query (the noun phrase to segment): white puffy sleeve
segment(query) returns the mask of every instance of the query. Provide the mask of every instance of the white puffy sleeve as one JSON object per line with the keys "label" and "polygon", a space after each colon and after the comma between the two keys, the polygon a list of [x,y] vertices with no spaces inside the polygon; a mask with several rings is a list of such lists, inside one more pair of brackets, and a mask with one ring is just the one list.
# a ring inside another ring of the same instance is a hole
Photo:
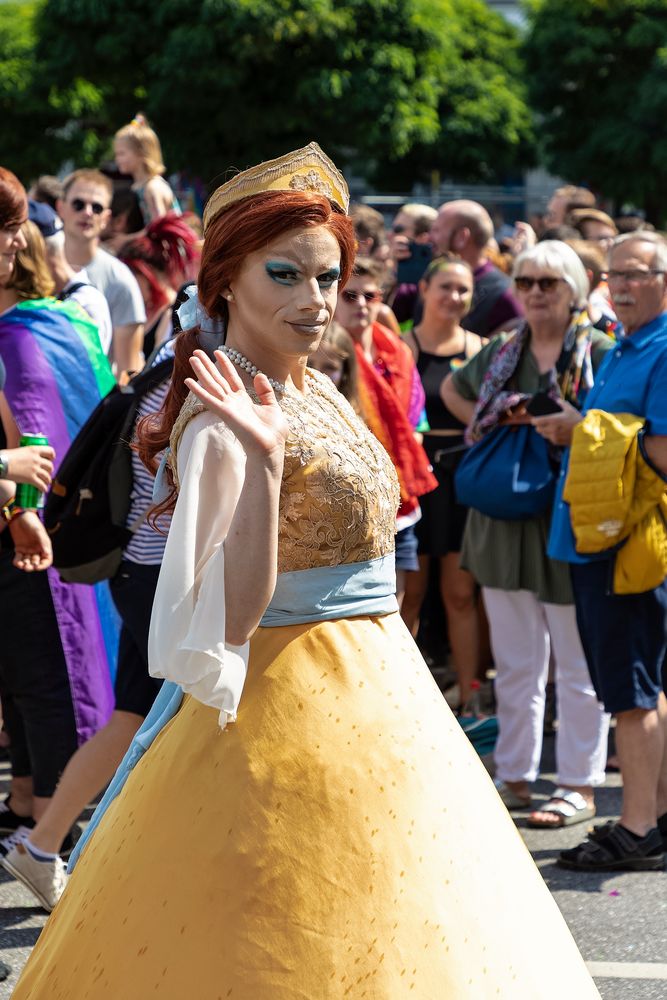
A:
{"label": "white puffy sleeve", "polygon": [[149,669],[152,676],[173,681],[198,700],[219,710],[221,728],[235,719],[246,675],[249,642],[239,647],[226,644],[224,544],[243,485],[245,466],[245,453],[230,430],[213,414],[205,411],[192,418],[185,428],[177,451],[179,493],[169,532],[155,597],[149,635]]}

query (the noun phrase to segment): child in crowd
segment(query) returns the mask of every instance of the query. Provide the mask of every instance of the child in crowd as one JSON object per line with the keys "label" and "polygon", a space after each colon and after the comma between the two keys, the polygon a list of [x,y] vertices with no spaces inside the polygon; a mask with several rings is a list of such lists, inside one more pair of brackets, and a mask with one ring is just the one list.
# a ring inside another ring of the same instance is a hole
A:
{"label": "child in crowd", "polygon": [[137,114],[130,124],[122,127],[116,134],[114,140],[114,155],[118,170],[133,177],[132,189],[136,192],[145,225],[171,211],[181,214],[180,206],[171,188],[162,175],[165,171],[160,143],[156,133],[148,124],[143,115]]}

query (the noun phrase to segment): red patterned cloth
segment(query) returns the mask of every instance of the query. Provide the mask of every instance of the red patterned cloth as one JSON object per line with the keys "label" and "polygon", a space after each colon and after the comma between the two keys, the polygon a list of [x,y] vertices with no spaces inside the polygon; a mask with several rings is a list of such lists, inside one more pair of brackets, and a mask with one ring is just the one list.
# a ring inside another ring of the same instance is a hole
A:
{"label": "red patterned cloth", "polygon": [[416,369],[410,350],[394,333],[376,323],[373,327],[373,344],[376,356],[375,363],[369,362],[360,344],[355,345],[360,377],[359,382],[359,394],[363,416],[368,426],[388,452],[397,471],[401,492],[400,516],[411,513],[418,505],[418,497],[433,490],[438,486],[425,451],[415,439],[413,428],[408,416],[413,396],[413,374]]}

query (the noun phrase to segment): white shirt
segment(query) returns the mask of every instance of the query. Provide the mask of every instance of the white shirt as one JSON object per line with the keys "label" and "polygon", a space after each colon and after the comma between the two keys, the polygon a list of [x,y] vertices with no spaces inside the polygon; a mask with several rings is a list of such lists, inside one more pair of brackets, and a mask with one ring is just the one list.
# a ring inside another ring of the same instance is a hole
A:
{"label": "white shirt", "polygon": [[[77,302],[86,312],[97,326],[101,345],[104,351],[108,356],[112,340],[112,325],[110,311],[105,296],[96,288],[92,285],[85,269],[81,269],[63,288],[61,295],[65,298]],[[70,288],[82,283],[82,287],[78,288],[70,294],[66,294]]]}
{"label": "white shirt", "polygon": [[144,323],[146,319],[145,307],[139,286],[133,274],[127,266],[99,247],[85,269],[89,280],[106,298],[114,327]]}

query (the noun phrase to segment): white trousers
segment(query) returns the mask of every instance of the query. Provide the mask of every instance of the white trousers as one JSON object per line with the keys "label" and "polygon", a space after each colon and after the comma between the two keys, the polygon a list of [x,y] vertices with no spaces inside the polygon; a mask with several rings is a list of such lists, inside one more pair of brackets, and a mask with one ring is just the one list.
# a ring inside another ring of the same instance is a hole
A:
{"label": "white trousers", "polygon": [[503,781],[534,781],[538,774],[542,748],[546,685],[551,650],[554,658],[558,721],[556,752],[558,782],[565,785],[599,785],[604,783],[609,715],[604,712],[594,692],[577,628],[574,606],[543,603],[530,591],[508,591],[484,587],[483,595],[490,627],[491,643],[497,674],[495,683],[499,736],[495,752],[496,774]]}

